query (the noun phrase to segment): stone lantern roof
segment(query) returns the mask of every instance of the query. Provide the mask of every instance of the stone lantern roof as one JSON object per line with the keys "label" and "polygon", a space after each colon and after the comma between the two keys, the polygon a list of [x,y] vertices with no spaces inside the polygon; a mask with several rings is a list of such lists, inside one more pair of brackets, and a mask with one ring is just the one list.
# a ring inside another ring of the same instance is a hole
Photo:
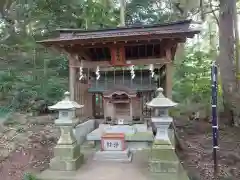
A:
{"label": "stone lantern roof", "polygon": [[52,110],[73,110],[78,109],[84,107],[84,105],[80,105],[76,102],[70,100],[70,94],[69,92],[65,92],[64,95],[64,99],[61,101],[60,101],[54,105],[53,106],[49,106],[49,109]]}
{"label": "stone lantern roof", "polygon": [[171,100],[167,98],[163,95],[163,88],[158,88],[157,91],[157,96],[151,100],[151,101],[146,104],[148,106],[154,108],[164,108],[173,107],[177,105],[177,103],[176,103]]}

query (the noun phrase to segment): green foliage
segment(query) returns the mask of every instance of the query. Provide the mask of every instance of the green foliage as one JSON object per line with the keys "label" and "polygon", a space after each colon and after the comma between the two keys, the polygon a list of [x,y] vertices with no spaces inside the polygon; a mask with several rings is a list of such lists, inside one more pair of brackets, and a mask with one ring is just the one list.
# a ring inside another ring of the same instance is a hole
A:
{"label": "green foliage", "polygon": [[66,80],[68,74],[67,61],[65,57],[61,55],[57,55],[52,52],[47,52],[45,49],[39,48],[33,43],[33,47],[35,46],[36,49],[29,48],[29,40],[25,43],[21,43],[21,48],[22,52],[20,53],[15,49],[11,49],[8,51],[11,56],[5,56],[11,58],[7,65],[9,68],[5,70],[0,71],[1,74],[0,79],[0,90],[1,94],[0,99],[1,105],[8,109],[23,111],[41,111],[45,107],[50,104],[54,103],[62,97],[63,93],[67,88],[67,78]]}
{"label": "green foliage", "polygon": [[[48,0],[20,0],[16,1],[10,1],[10,7],[9,5],[7,13],[4,13],[5,17],[5,23],[9,23],[10,26],[6,27],[9,31],[14,31],[21,35],[26,34],[34,36],[39,38],[43,35],[48,35],[52,33],[57,28],[78,28],[89,29],[107,27],[116,27],[118,19],[117,12],[115,8],[111,7],[111,4],[103,3],[100,1],[96,1],[90,0],[86,1],[82,0],[67,0],[69,1],[61,0],[50,1]],[[10,34],[4,33],[6,36]]]}
{"label": "green foliage", "polygon": [[[0,30],[1,38],[0,52],[2,61],[0,61],[0,93],[0,101],[1,109],[8,109],[22,111],[32,111],[37,112],[42,111],[49,105],[54,103],[62,97],[63,93],[67,88],[68,68],[68,61],[64,56],[52,51],[46,50],[35,43],[35,39],[43,38],[42,35],[49,35],[57,28],[80,28],[87,29],[109,27],[116,27],[118,19],[115,8],[111,8],[111,5],[100,1],[82,1],[72,0],[68,1],[62,0],[53,1],[43,0],[30,1],[22,0],[17,1],[9,1],[6,7],[9,10],[0,12],[3,18],[3,25]],[[1,8],[3,7],[5,2],[1,3]]]}
{"label": "green foliage", "polygon": [[25,173],[23,179],[24,180],[37,180],[37,178],[33,175],[29,173]]}
{"label": "green foliage", "polygon": [[152,24],[156,23],[167,22],[175,20],[177,20],[177,14],[172,7],[172,5],[168,0],[164,0],[158,1],[160,0],[155,1],[137,0],[131,0],[127,5],[127,11],[126,20],[128,24]]}
{"label": "green foliage", "polygon": [[174,95],[174,99],[179,102],[183,101],[190,98],[190,100],[197,103],[204,100],[204,101],[209,102],[211,94],[210,72],[212,59],[211,59],[209,54],[202,51],[197,51],[192,48],[188,49],[187,48],[186,54],[181,64],[176,64],[176,72],[174,77],[175,79],[174,90],[175,94]]}
{"label": "green foliage", "polygon": [[[176,66],[174,77],[173,97],[174,101],[181,103],[178,107],[174,112],[175,115],[180,110],[181,112],[189,114],[199,112],[201,113],[202,118],[206,118],[210,116],[211,108],[211,65],[216,52],[209,49],[209,51],[199,49],[198,42],[197,44],[187,48],[183,57],[183,60],[178,63],[176,62],[175,66]],[[221,87],[219,84],[218,94],[219,92],[218,105],[218,109],[220,113],[223,107],[222,104]]]}
{"label": "green foliage", "polygon": [[[11,80],[9,76],[10,81],[2,80],[1,78],[0,82],[0,86],[4,89],[3,93],[4,93],[2,100],[4,100],[7,106],[11,109],[23,111],[40,110],[42,106],[51,104],[58,100],[62,97],[63,93],[66,89],[66,82],[61,80],[57,77],[46,78],[45,80],[37,80],[37,81],[32,78],[24,77],[11,76]],[[10,72],[6,72],[7,74]]]}
{"label": "green foliage", "polygon": [[[68,63],[66,58],[58,53],[40,47],[35,43],[36,39],[40,39],[55,35],[52,32],[57,28],[71,28],[96,29],[110,27],[116,27],[119,23],[119,7],[118,1],[100,0],[91,0],[87,1],[81,0],[58,0],[54,1],[44,0],[20,0],[16,1],[6,1],[8,11],[1,11],[3,24],[0,30],[1,39],[0,52],[2,61],[0,61],[0,101],[1,105],[8,109],[24,111],[38,111],[60,99],[67,88],[68,67]],[[185,57],[181,64],[176,64],[176,70],[174,78],[174,99],[179,102],[194,103],[210,103],[210,63],[212,59],[211,52],[197,51],[195,46],[192,48],[188,48]],[[127,24],[146,24],[172,21],[179,19],[179,13],[172,4],[168,0],[158,1],[133,0],[127,1],[126,18]],[[4,3],[0,4],[1,8]]]}

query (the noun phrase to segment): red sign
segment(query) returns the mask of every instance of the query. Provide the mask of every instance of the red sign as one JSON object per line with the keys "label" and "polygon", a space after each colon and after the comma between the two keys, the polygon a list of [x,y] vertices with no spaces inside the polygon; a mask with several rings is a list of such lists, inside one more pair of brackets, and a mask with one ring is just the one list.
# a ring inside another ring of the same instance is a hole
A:
{"label": "red sign", "polygon": [[119,150],[124,151],[125,149],[125,138],[124,133],[108,133],[104,134],[101,138],[101,149],[102,151],[107,150]]}
{"label": "red sign", "polygon": [[111,64],[114,66],[124,66],[126,65],[125,52],[125,48],[123,47],[115,46],[111,48]]}

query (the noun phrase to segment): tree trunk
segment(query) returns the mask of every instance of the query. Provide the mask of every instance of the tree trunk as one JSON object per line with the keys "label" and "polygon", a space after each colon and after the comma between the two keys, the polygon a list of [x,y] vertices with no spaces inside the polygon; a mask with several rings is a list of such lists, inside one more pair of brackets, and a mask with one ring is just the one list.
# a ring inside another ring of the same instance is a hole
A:
{"label": "tree trunk", "polygon": [[234,7],[234,12],[233,10],[234,16],[233,15],[234,21],[234,26],[235,42],[235,58],[236,62],[235,60],[236,64],[236,77],[238,89],[239,91],[240,85],[240,64],[239,60],[240,62],[239,45],[239,35],[238,22],[237,9],[236,4],[235,2],[233,9]]}
{"label": "tree trunk", "polygon": [[125,12],[126,4],[125,0],[120,0],[120,25],[118,26],[123,27],[125,26]]}
{"label": "tree trunk", "polygon": [[[185,43],[179,43],[177,47],[177,49],[175,55],[175,59],[174,63],[175,65],[173,69],[173,73],[175,71],[175,67],[179,64],[181,64],[184,58],[185,48]],[[189,9],[187,7],[185,3],[185,6],[181,6],[182,13],[181,14],[179,18],[178,16],[178,19],[182,19],[183,20],[187,19]],[[173,9],[177,11],[176,7]]]}
{"label": "tree trunk", "polygon": [[239,125],[238,117],[239,117],[237,101],[240,100],[239,98],[238,91],[236,83],[236,69],[234,63],[234,16],[233,14],[234,10],[234,6],[235,0],[220,0],[220,4],[219,27],[219,45],[220,51],[219,56],[217,60],[218,63],[220,68],[220,75],[222,82],[223,97],[224,105],[224,109],[227,115],[229,120],[233,120],[235,125]]}

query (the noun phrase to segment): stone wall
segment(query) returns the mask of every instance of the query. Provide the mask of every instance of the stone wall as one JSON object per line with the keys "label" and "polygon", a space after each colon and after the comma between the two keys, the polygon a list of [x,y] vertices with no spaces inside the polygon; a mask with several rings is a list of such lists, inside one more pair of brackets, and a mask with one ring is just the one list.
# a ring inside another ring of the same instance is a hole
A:
{"label": "stone wall", "polygon": [[85,141],[87,134],[88,134],[94,130],[95,128],[95,120],[89,120],[85,122],[76,126],[76,127],[73,131],[75,134],[77,140],[79,144],[81,144]]}

